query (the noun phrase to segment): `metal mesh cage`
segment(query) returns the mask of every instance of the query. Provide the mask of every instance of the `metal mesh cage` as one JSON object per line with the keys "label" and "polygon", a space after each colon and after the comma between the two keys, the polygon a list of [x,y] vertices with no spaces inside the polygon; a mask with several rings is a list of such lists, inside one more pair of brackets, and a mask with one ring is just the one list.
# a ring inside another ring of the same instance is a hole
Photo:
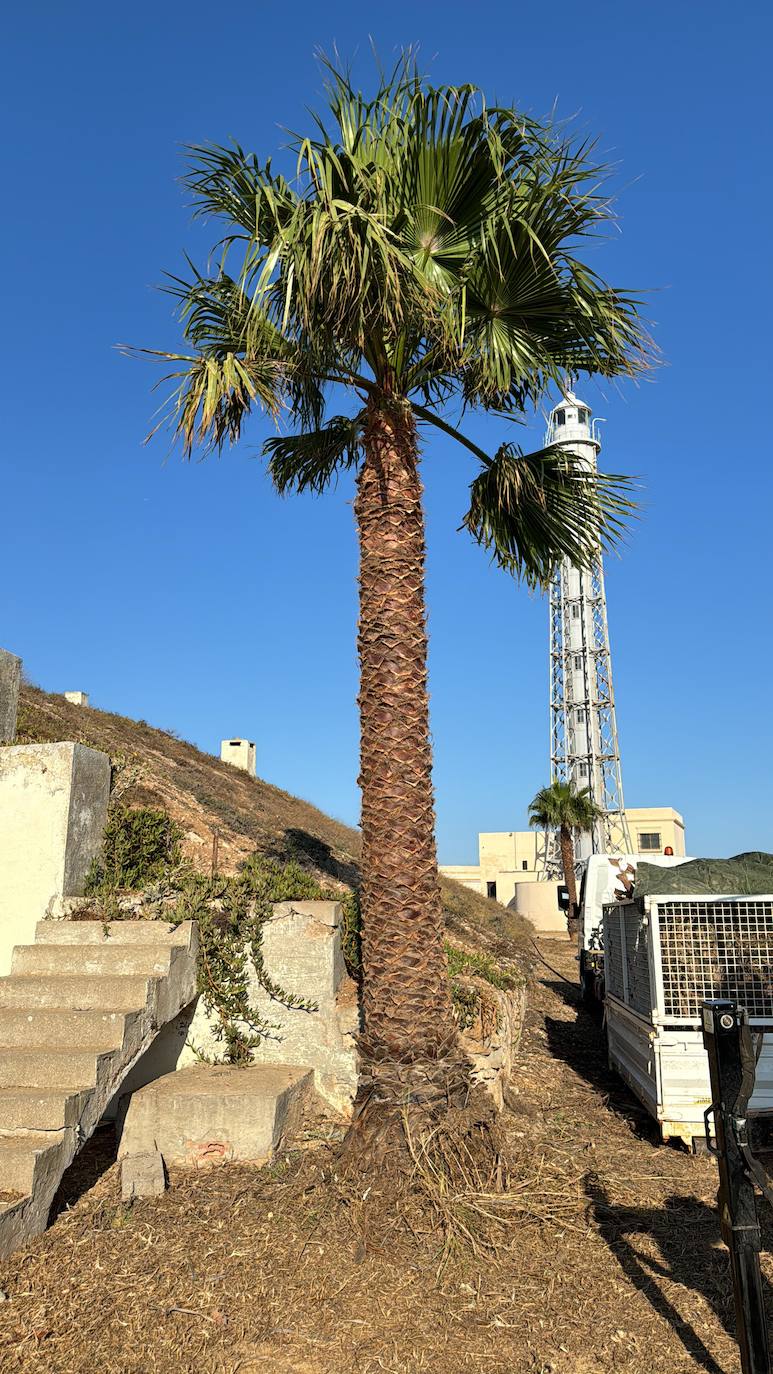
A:
{"label": "metal mesh cage", "polygon": [[606,908],[604,912],[603,932],[605,991],[622,1000],[624,996],[623,965],[623,944],[619,910],[615,908]]}
{"label": "metal mesh cage", "polygon": [[627,1002],[634,1010],[643,1015],[650,1016],[653,1010],[650,979],[648,941],[649,920],[640,913],[634,905],[627,904],[621,908],[624,925],[627,987]]}
{"label": "metal mesh cage", "polygon": [[643,1015],[650,1016],[653,1010],[648,949],[648,919],[633,903],[605,907],[604,924],[605,971],[606,991]]}
{"label": "metal mesh cage", "polygon": [[664,1016],[679,1020],[700,1018],[702,1000],[709,998],[731,998],[746,1008],[752,1018],[773,1018],[773,900],[760,898],[658,901],[656,909],[660,935]]}

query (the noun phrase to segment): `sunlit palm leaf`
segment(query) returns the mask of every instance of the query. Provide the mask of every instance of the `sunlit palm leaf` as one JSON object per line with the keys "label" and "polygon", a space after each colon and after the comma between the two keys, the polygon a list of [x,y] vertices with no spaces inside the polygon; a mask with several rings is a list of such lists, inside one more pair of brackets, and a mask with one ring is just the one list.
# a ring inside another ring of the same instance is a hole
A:
{"label": "sunlit palm leaf", "polygon": [[[256,407],[287,420],[297,437],[269,442],[270,471],[279,484],[322,489],[339,466],[356,462],[357,445],[346,440],[341,419],[325,422],[325,395],[336,382],[363,398],[374,390],[407,397],[421,420],[454,434],[441,412],[453,401],[512,419],[570,371],[612,376],[640,369],[648,347],[636,299],[603,283],[578,257],[580,243],[607,225],[612,215],[604,177],[587,146],[573,147],[562,131],[486,103],[474,87],[430,87],[407,56],[383,80],[372,99],[366,99],[343,73],[327,65],[327,111],[308,136],[290,137],[295,172],[284,176],[237,145],[191,147],[185,179],[198,216],[222,222],[219,265],[211,277],[195,272],[172,283],[188,348],[178,355],[168,416],[187,453],[237,440],[246,418]],[[564,552],[586,561],[595,538],[612,543],[629,511],[614,480],[593,482],[566,456],[521,457],[505,446],[476,479],[467,525],[506,565],[537,582]]]}

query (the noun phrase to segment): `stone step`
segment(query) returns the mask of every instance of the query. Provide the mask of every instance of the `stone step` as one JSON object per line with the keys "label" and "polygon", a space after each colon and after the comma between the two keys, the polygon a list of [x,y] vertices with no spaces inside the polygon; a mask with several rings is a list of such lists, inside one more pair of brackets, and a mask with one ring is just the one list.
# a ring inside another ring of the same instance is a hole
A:
{"label": "stone step", "polygon": [[168,945],[112,945],[108,942],[103,945],[63,945],[51,944],[20,946],[14,949],[10,974],[40,975],[45,974],[54,976],[79,974],[101,978],[105,975],[128,975],[163,976],[169,973],[173,948]]}
{"label": "stone step", "polygon": [[13,1088],[0,1088],[0,1132],[13,1130],[56,1131],[76,1124],[88,1096],[88,1090],[80,1091],[23,1087]]}
{"label": "stone step", "polygon": [[38,943],[15,949],[12,974],[0,979],[0,1259],[5,1258],[32,1236],[44,1231],[59,1179],[137,1063],[167,1024],[174,1021],[196,996],[197,926],[189,922],[170,930],[166,924],[118,923],[106,931],[101,922],[73,923],[51,921],[38,926]]}
{"label": "stone step", "polygon": [[5,1049],[0,1055],[0,1088],[21,1088],[84,1089],[96,1086],[99,1061],[109,1059],[109,1055],[98,1055],[95,1051],[83,1050],[42,1048],[36,1049],[17,1049]]}
{"label": "stone step", "polygon": [[0,978],[0,1008],[49,1008],[118,1011],[140,1009],[147,1004],[149,993],[156,980],[143,975],[132,976],[115,974],[98,978],[80,975],[36,976],[30,975],[11,975]]}
{"label": "stone step", "polygon": [[133,944],[146,945],[156,944],[189,947],[191,942],[191,922],[184,922],[176,926],[158,920],[116,921],[108,923],[97,921],[44,920],[36,923],[35,944],[60,945],[129,945]]}
{"label": "stone step", "polygon": [[71,1047],[81,1049],[108,1050],[121,1048],[128,1022],[139,1017],[140,1012],[125,1012],[34,1007],[30,1010],[19,1008],[0,1008],[0,1051],[9,1048]]}
{"label": "stone step", "polygon": [[32,1191],[37,1161],[40,1154],[52,1150],[57,1150],[62,1141],[62,1133],[32,1132],[18,1132],[7,1135],[0,1135],[0,1192],[18,1193],[24,1196],[31,1195]]}
{"label": "stone step", "polygon": [[313,1092],[313,1069],[285,1064],[254,1064],[246,1067],[193,1065],[150,1082],[132,1095],[123,1129],[119,1153],[121,1158],[160,1152],[166,1164],[199,1167],[236,1160],[267,1164],[297,1126],[304,1104]]}

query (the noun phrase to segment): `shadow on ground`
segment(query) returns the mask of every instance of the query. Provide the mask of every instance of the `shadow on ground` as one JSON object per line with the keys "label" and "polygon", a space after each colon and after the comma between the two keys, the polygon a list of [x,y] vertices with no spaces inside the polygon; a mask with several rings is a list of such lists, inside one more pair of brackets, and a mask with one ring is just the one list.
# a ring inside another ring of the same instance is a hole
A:
{"label": "shadow on ground", "polygon": [[656,1142],[659,1138],[657,1127],[648,1113],[608,1064],[606,1039],[601,1016],[586,1009],[582,1004],[579,990],[566,982],[544,978],[545,986],[562,998],[576,1013],[574,1020],[545,1016],[544,1023],[548,1046],[553,1056],[563,1061],[600,1094],[611,1110],[626,1118],[632,1131],[641,1138]]}
{"label": "shadow on ground", "polygon": [[290,827],[284,830],[284,857],[305,859],[331,878],[355,888],[359,883],[359,871],[357,865],[347,857],[343,858],[335,853],[331,845],[322,839],[302,829]]}
{"label": "shadow on ground", "polygon": [[49,1212],[48,1225],[52,1224],[61,1213],[74,1206],[81,1197],[92,1188],[115,1162],[117,1156],[118,1142],[113,1124],[99,1126],[63,1175]]}
{"label": "shadow on ground", "polygon": [[[697,1330],[677,1310],[664,1293],[658,1281],[665,1279],[698,1293],[714,1311],[730,1337],[735,1341],[736,1335],[729,1256],[721,1240],[718,1211],[694,1196],[672,1195],[659,1208],[639,1208],[613,1205],[595,1173],[585,1177],[585,1190],[596,1225],[630,1282],[645,1295],[653,1308],[672,1328],[686,1350],[699,1366],[714,1374],[728,1374],[717,1363]],[[768,1250],[773,1242],[770,1211],[763,1220],[763,1245]],[[769,1323],[773,1317],[773,1291],[767,1280],[763,1280]],[[647,1238],[657,1244],[659,1257],[647,1253]]]}

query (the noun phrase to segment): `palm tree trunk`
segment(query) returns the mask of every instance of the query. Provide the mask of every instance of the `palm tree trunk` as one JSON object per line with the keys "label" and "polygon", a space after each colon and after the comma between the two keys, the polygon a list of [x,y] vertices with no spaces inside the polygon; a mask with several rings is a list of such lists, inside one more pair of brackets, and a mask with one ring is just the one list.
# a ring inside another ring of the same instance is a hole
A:
{"label": "palm tree trunk", "polygon": [[453,1015],[444,948],[444,924],[436,856],[427,683],[427,638],[424,593],[425,542],[417,440],[413,418],[406,405],[384,398],[372,398],[368,405],[364,461],[359,476],[355,508],[360,544],[360,620],[359,625],[362,824],[362,914],[363,1030],[360,1039],[361,1072],[353,1125],[348,1138],[359,1137],[358,1154],[363,1142],[365,1118],[377,1131],[379,1150],[412,1109],[431,1110],[433,1102],[465,1101],[469,1090],[469,1065],[461,1053]]}
{"label": "palm tree trunk", "polygon": [[560,847],[565,884],[568,890],[569,902],[568,920],[570,924],[576,922],[578,913],[578,902],[574,862],[574,853],[572,831],[568,825],[562,824],[560,828]]}

